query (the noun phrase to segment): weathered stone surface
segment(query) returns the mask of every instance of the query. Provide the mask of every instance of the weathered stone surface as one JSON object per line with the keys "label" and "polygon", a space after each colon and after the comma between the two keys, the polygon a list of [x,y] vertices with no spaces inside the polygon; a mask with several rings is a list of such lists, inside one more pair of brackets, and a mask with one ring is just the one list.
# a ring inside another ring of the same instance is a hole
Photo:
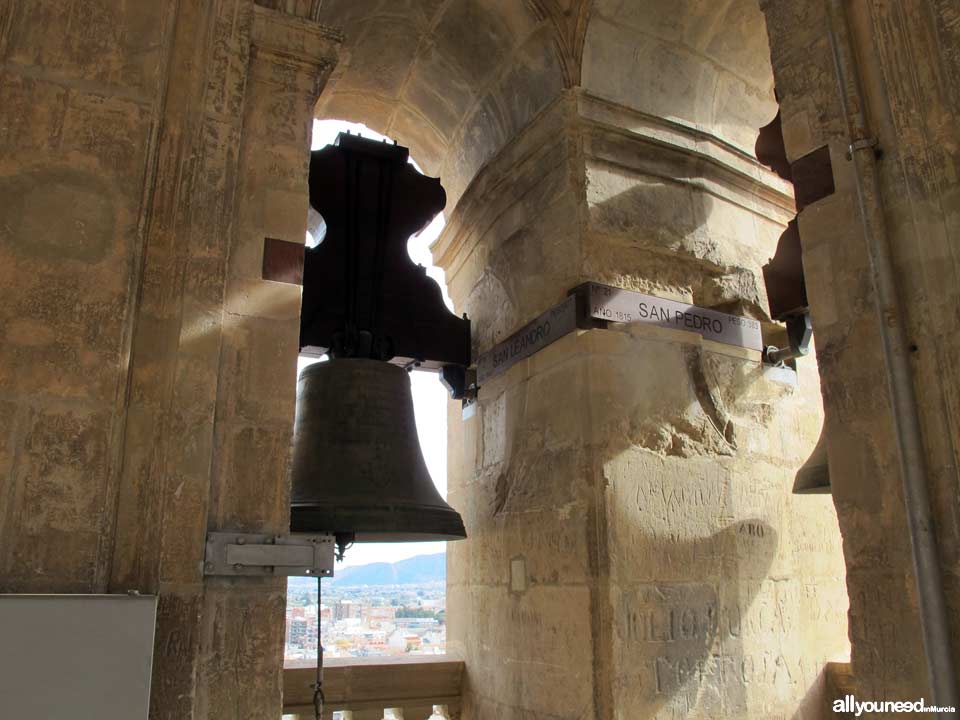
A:
{"label": "weathered stone surface", "polygon": [[220,720],[243,718],[269,719],[278,716],[282,688],[281,677],[283,658],[283,619],[286,600],[285,582],[273,579],[250,579],[241,583],[235,579],[207,580],[203,601],[204,626],[202,631],[200,660],[197,670],[201,694],[197,701],[196,716]]}
{"label": "weathered stone surface", "polygon": [[[337,34],[311,20],[240,0],[211,4],[76,2],[4,3],[0,13],[0,281],[9,292],[0,315],[0,590],[16,592],[146,592],[160,595],[151,712],[152,718],[279,717],[284,590],[274,581],[203,582],[203,541],[209,526],[282,532],[287,523],[287,455],[292,422],[299,297],[259,279],[260,255],[244,267],[246,245],[260,248],[265,234],[302,241],[306,220],[306,164],[313,104],[336,59]],[[253,197],[252,213],[237,212]]]}
{"label": "weathered stone surface", "polygon": [[111,0],[90,0],[67,2],[48,0],[43,2],[16,3],[10,14],[12,24],[7,33],[6,60],[21,66],[43,68],[63,77],[68,84],[81,82],[96,83],[103,89],[115,87],[113,94],[139,94],[142,99],[150,98],[155,90],[155,75],[160,57],[166,21],[169,17],[167,3],[136,2],[119,6]]}
{"label": "weathered stone surface", "polygon": [[82,407],[53,406],[30,409],[22,419],[22,430],[17,435],[17,455],[10,470],[4,502],[4,531],[3,584],[7,592],[83,592],[95,586],[101,546],[109,538],[109,465],[110,417],[105,414],[85,411]]}
{"label": "weathered stone surface", "polygon": [[763,17],[754,3],[743,0],[720,4],[702,0],[675,2],[624,2],[620,0],[602,0],[594,2],[584,44],[582,85],[589,92],[619,104],[702,129],[751,153],[756,135],[756,117],[771,118],[776,112],[768,63]]}
{"label": "weathered stone surface", "polygon": [[[3,520],[0,524],[0,574],[8,592],[90,592],[103,588],[110,554],[113,503],[117,485],[114,442],[123,417],[118,410],[124,386],[125,336],[130,320],[129,286],[137,246],[136,229],[151,117],[141,69],[150,72],[158,58],[151,52],[131,58],[132,49],[108,27],[82,41],[87,22],[97,22],[108,4],[93,2],[68,42],[63,42],[63,25],[44,29],[43,22],[56,22],[65,9],[56,4],[7,3],[0,13],[0,55],[6,61],[0,74],[3,113],[0,134],[0,284],[8,293],[0,311],[0,395],[11,410],[10,459],[4,470]],[[130,27],[131,41],[152,42],[160,28]],[[126,62],[132,63],[122,82],[116,71]]]}

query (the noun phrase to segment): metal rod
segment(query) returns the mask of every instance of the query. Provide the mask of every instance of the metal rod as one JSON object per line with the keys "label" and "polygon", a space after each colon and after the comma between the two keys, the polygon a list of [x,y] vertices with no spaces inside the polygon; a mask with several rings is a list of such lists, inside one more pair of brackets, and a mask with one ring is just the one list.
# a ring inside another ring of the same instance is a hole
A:
{"label": "metal rod", "polygon": [[[960,707],[947,610],[927,481],[927,472],[918,407],[909,359],[908,345],[903,324],[904,316],[898,297],[891,250],[883,210],[881,189],[877,172],[873,138],[869,131],[848,21],[842,0],[829,0],[828,32],[835,65],[841,105],[850,132],[850,155],[853,163],[858,202],[869,259],[878,315],[893,422],[896,434],[901,476],[917,586],[921,626],[933,705]],[[955,713],[940,713],[938,717],[955,717]]]}
{"label": "metal rod", "polygon": [[317,611],[317,661],[313,700],[315,720],[322,720],[323,716],[323,705],[325,700],[322,686],[323,674],[322,620],[321,606],[322,594],[322,579],[319,575],[317,578],[318,596]]}

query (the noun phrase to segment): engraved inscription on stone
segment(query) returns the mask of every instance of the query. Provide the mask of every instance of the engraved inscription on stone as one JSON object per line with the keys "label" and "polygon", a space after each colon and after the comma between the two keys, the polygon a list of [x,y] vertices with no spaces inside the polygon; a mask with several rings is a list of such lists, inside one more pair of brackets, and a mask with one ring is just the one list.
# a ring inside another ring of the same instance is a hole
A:
{"label": "engraved inscription on stone", "polygon": [[719,604],[716,588],[708,583],[662,583],[640,586],[624,591],[620,600],[620,617],[617,625],[621,662],[645,667],[646,679],[642,682],[648,696],[675,696],[680,689],[688,685],[699,686],[710,671],[713,650],[719,634]]}
{"label": "engraved inscription on stone", "polygon": [[504,372],[515,364],[547,346],[561,337],[573,331],[576,327],[576,305],[574,296],[570,296],[561,303],[542,314],[509,338],[478,358],[477,363],[477,380],[481,384],[486,380]]}
{"label": "engraved inscription on stone", "polygon": [[665,584],[641,586],[631,592],[625,592],[621,599],[622,624],[618,626],[622,640],[629,643],[691,643],[696,647],[709,647],[718,632],[718,603],[715,589],[711,585],[700,583],[686,584]]}
{"label": "engraved inscription on stone", "polygon": [[763,347],[760,323],[752,319],[728,314],[688,304],[595,283],[587,283],[589,315],[594,318],[614,322],[641,322],[668,328],[696,332],[706,339],[761,351]]}

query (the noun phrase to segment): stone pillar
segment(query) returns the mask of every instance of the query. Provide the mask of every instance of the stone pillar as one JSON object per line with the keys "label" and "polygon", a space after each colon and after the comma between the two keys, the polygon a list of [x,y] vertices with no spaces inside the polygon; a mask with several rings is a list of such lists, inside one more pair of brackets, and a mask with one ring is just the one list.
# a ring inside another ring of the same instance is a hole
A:
{"label": "stone pillar", "polygon": [[308,19],[311,3],[289,3],[278,11],[244,0],[215,3],[121,3],[87,0],[62,4],[6,3],[0,11],[0,158],[2,264],[17,301],[3,304],[0,379],[0,590],[18,592],[142,592],[160,595],[150,716],[157,718],[279,718],[285,589],[279,580],[203,578],[204,535],[211,528],[281,532],[287,528],[288,448],[293,419],[300,289],[259,279],[264,236],[302,242],[306,225],[308,152],[314,103],[335,62],[340,35]]}
{"label": "stone pillar", "polygon": [[[450,405],[449,499],[464,515],[469,539],[448,548],[449,648],[466,659],[464,715],[475,718],[730,718],[787,717],[820,711],[823,664],[846,654],[846,601],[836,520],[829,498],[791,496],[793,475],[815,444],[822,420],[815,362],[801,361],[797,386],[778,384],[763,374],[758,353],[709,342],[692,333],[634,325],[574,332],[483,385],[474,417],[462,419],[459,405]],[[563,298],[577,283],[592,280],[761,319],[770,339],[780,330],[769,321],[760,270],[793,212],[789,187],[746,156],[686,126],[633,112],[575,89],[557,100],[491,162],[468,188],[434,251],[458,309],[468,312],[474,325],[476,353],[484,351]]]}
{"label": "stone pillar", "polygon": [[[846,158],[850,141],[842,109],[828,34],[829,14],[825,0],[798,2],[768,0],[762,3],[769,31],[772,63],[781,105],[785,146],[790,162],[826,145],[829,149],[835,192],[803,210],[798,219],[827,418],[831,483],[844,542],[850,609],[853,677],[858,695],[868,700],[930,699],[894,428],[867,251],[857,201],[853,163]],[[956,236],[960,228],[960,196],[957,185],[960,97],[960,59],[955,51],[959,41],[956,5],[935,0],[904,3],[869,0],[841,4],[848,14],[869,123],[882,153],[878,168],[887,225],[906,330],[913,353],[914,384],[920,408],[933,510],[952,619],[959,613],[958,554],[957,448],[960,378],[954,370],[958,342]],[[952,631],[956,653],[960,624],[954,621]]]}
{"label": "stone pillar", "polygon": [[[289,531],[289,456],[295,405],[296,371],[299,346],[300,285],[261,280],[264,237],[304,243],[308,203],[308,167],[314,104],[335,62],[338,36],[326,28],[300,18],[255,6],[238,152],[232,240],[226,260],[212,469],[206,519],[208,530],[244,530],[285,534]],[[280,708],[285,627],[286,578],[257,580],[219,579],[205,581],[198,686],[198,716],[204,718],[277,718]]]}

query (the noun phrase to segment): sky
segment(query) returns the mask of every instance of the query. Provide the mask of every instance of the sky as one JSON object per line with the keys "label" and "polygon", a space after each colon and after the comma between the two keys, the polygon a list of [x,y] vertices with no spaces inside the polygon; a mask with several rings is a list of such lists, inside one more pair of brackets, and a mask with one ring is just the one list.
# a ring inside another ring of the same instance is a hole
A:
{"label": "sky", "polygon": [[[447,442],[446,419],[447,392],[435,373],[415,371],[410,374],[416,423],[422,451],[430,474],[442,496],[446,497],[446,446]],[[344,561],[336,564],[336,569],[376,562],[394,562],[418,555],[445,552],[446,542],[426,543],[358,543],[348,550]],[[429,226],[408,241],[408,250],[413,261],[427,268],[427,272],[442,288],[445,303],[452,310],[453,306],[446,289],[443,270],[433,267],[429,247],[444,228],[444,213],[440,213]],[[314,121],[312,146],[314,150],[333,143],[338,133],[347,131],[381,141],[385,137],[363,125],[334,120]],[[317,359],[301,357],[298,364],[298,372]],[[420,169],[411,157],[411,164]]]}

